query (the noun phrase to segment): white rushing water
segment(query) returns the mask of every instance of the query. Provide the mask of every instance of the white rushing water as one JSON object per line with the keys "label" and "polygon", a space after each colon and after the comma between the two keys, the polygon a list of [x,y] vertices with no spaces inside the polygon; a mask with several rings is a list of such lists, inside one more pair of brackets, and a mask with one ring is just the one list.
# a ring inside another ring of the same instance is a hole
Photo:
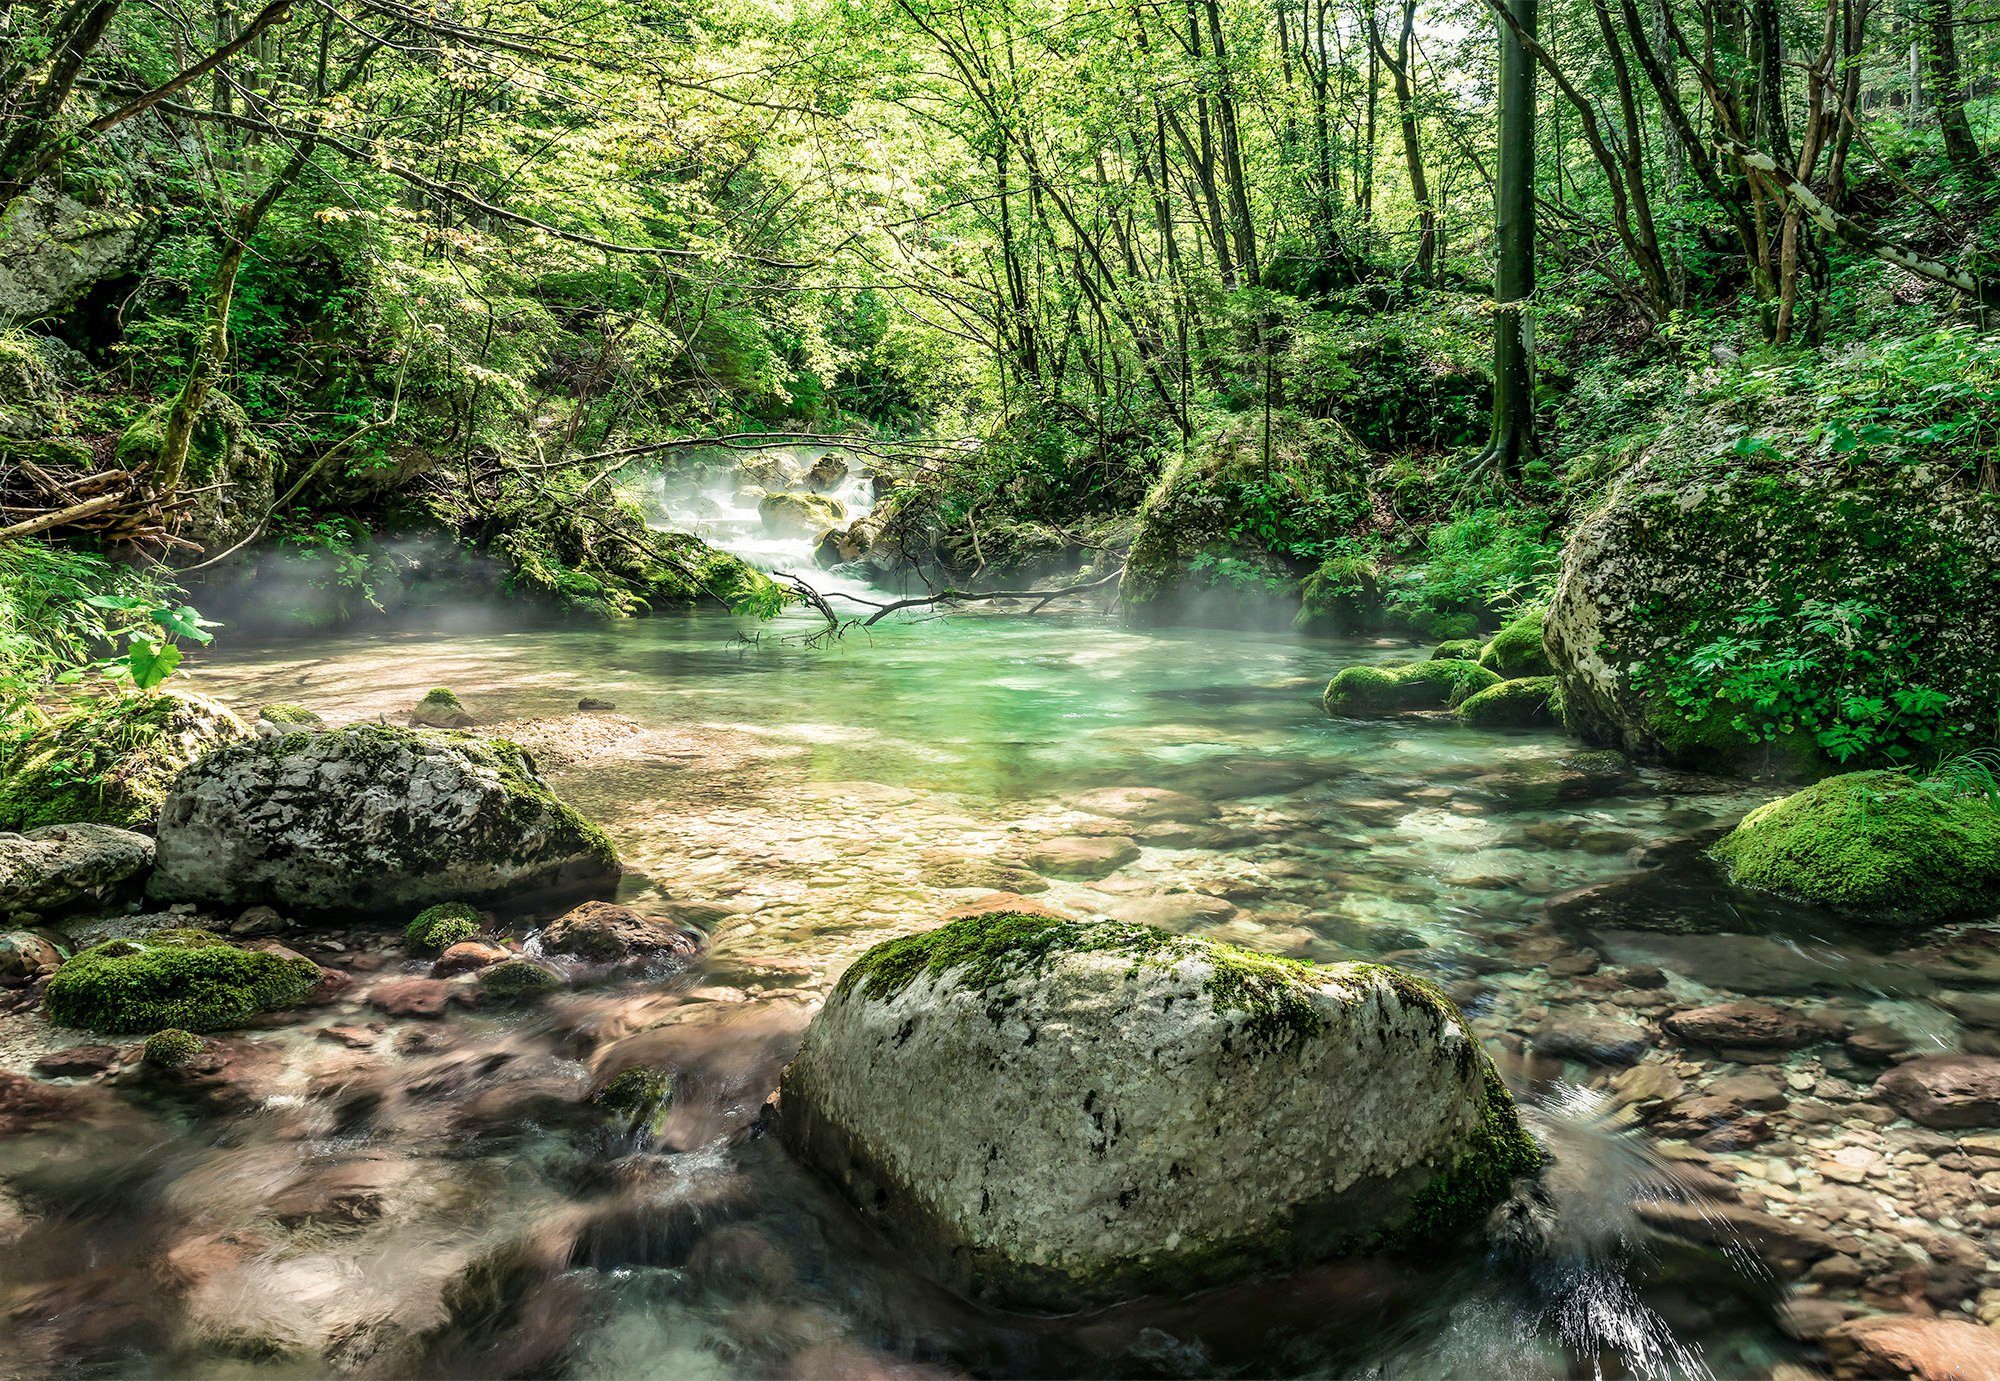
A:
{"label": "white rushing water", "polygon": [[[875,480],[861,455],[822,446],[789,446],[743,452],[715,449],[692,453],[676,467],[655,473],[644,482],[654,507],[654,525],[691,534],[769,574],[799,576],[822,593],[880,599],[883,590],[855,567],[831,571],[820,566],[817,538],[764,521],[758,503],[765,493],[812,493],[840,504],[843,529],[867,517],[875,506]],[[845,476],[832,483],[815,484],[809,477],[814,467],[828,461],[845,466]]]}

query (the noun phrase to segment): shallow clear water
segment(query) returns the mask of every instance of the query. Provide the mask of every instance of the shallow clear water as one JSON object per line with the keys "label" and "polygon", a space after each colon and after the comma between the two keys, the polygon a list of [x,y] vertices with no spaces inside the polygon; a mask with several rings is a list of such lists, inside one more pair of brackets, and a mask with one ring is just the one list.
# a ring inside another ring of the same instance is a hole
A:
{"label": "shallow clear water", "polygon": [[[345,1005],[251,1037],[272,1063],[255,1102],[226,1114],[130,1093],[100,1129],[0,1143],[0,1173],[29,1228],[0,1267],[1,1335],[29,1374],[287,1373],[623,1376],[1200,1374],[1536,1377],[1759,1374],[1793,1349],[1771,1321],[1778,1283],[1741,1253],[1696,1251],[1647,1236],[1630,1201],[1673,1184],[1673,1162],[1574,1067],[1520,1053],[1539,1011],[1616,992],[1548,965],[1587,948],[1609,965],[1659,965],[1663,995],[1683,1005],[1760,989],[1762,945],[1795,957],[1795,981],[1898,1011],[1894,963],[1804,917],[1748,914],[1698,884],[1669,896],[1673,917],[1593,916],[1587,941],[1544,915],[1550,897],[1636,871],[1635,852],[1735,819],[1761,792],[1627,767],[1547,733],[1477,734],[1444,719],[1329,721],[1316,694],[1337,667],[1410,649],[1246,634],[1136,631],[1090,614],[993,614],[894,621],[827,646],[802,646],[803,619],[753,631],[719,615],[443,636],[404,634],[225,650],[202,661],[193,685],[242,707],[297,700],[338,721],[402,715],[429,686],[451,685],[478,719],[535,745],[559,791],[610,830],[629,865],[621,900],[704,909],[711,947],[684,975],[561,997],[533,1014],[396,1024]],[[1072,913],[1118,915],[1312,960],[1390,957],[1447,985],[1516,1083],[1559,1164],[1535,1249],[1452,1261],[1337,1263],[1287,1279],[1061,1320],[1005,1315],[967,1305],[916,1278],[751,1125],[816,1000],[860,950],[992,890],[1020,890]],[[1083,792],[1107,786],[1171,787],[1215,804],[1210,822],[1145,830],[1137,860],[1095,881],[1041,875],[1034,849],[1064,835],[1127,830],[1077,808]],[[640,1147],[572,1113],[591,1071],[631,1040],[650,1041],[678,1072],[675,1110],[659,1142]],[[391,973],[405,962],[395,934],[355,932],[313,957],[336,965],[373,952]],[[615,702],[615,714],[577,714],[583,695]],[[344,1043],[317,1028],[374,1026]]]}

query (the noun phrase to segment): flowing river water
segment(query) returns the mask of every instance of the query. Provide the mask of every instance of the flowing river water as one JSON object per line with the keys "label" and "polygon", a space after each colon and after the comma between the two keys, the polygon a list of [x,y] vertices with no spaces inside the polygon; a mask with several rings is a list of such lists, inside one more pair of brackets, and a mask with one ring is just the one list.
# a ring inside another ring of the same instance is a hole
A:
{"label": "flowing river water", "polygon": [[[192,1101],[128,1085],[76,1126],[0,1142],[0,1370],[35,1376],[562,1374],[581,1377],[1275,1374],[1402,1377],[1767,1376],[1801,1353],[1786,1293],[1850,1302],[1890,1279],[1947,1311],[1974,1307],[1990,1277],[1976,1170],[1952,1169],[1950,1139],[1879,1116],[1868,1085],[1892,1053],[1957,1047],[1967,1034],[1934,1000],[1941,951],[1918,937],[1869,938],[1723,892],[1685,846],[1769,794],[1737,784],[1633,768],[1550,733],[1477,733],[1443,719],[1329,720],[1316,695],[1342,664],[1412,655],[1408,646],[1225,632],[1137,631],[1089,609],[908,618],[815,646],[803,615],[754,631],[720,614],[448,634],[405,632],[227,649],[202,661],[194,685],[241,707],[297,700],[336,721],[401,717],[428,687],[453,686],[480,722],[528,741],[559,791],[610,831],[628,864],[619,899],[700,924],[708,947],[683,973],[563,995],[522,1013],[467,1009],[420,1021],[362,1005],[370,982],[423,970],[391,928],[286,933],[286,942],[357,979],[349,996],[238,1037],[237,1067]],[[754,1125],[814,1005],[858,952],[994,890],[1312,960],[1389,959],[1446,985],[1499,1060],[1557,1161],[1541,1204],[1493,1251],[1459,1260],[1347,1262],[1186,1300],[1145,1300],[1080,1318],[1011,1315],[974,1307],[917,1278]],[[1718,1052],[1673,1043],[1660,1026],[1669,1012],[1743,997],[1814,1015],[1829,1035],[1807,1047]],[[595,1068],[635,1042],[677,1074],[672,1115],[650,1143],[577,1113]],[[0,1048],[6,1065],[88,1042],[22,1016]],[[1203,804],[1161,820],[1091,793],[1122,786],[1168,787]],[[1077,839],[1131,839],[1128,861],[1079,865]]]}

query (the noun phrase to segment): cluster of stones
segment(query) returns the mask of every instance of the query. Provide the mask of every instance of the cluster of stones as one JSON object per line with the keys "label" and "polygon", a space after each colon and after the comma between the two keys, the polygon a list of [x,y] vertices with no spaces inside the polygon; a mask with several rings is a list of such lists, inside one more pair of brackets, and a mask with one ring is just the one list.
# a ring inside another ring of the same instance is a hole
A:
{"label": "cluster of stones", "polygon": [[1348,717],[1447,711],[1472,727],[1488,729],[1557,727],[1563,723],[1562,693],[1543,645],[1543,612],[1530,608],[1522,612],[1485,642],[1465,638],[1438,644],[1426,660],[1397,663],[1370,663],[1348,667],[1337,674],[1326,687],[1321,703],[1328,715]]}

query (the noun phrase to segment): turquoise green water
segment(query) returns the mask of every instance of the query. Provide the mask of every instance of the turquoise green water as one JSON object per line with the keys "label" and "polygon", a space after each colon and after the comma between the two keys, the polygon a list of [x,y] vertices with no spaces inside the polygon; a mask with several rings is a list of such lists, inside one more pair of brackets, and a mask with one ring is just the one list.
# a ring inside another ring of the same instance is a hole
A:
{"label": "turquoise green water", "polygon": [[[298,700],[336,721],[401,716],[428,687],[452,686],[484,727],[522,736],[565,795],[608,827],[630,866],[622,897],[704,907],[711,949],[679,979],[578,995],[530,1017],[457,1017],[449,1041],[409,1048],[393,1031],[356,1056],[296,1028],[264,1036],[284,1064],[275,1101],[219,1123],[164,1108],[133,1138],[147,1148],[119,1194],[49,1191],[45,1205],[72,1250],[98,1253],[97,1290],[141,1290],[162,1253],[222,1235],[224,1268],[149,1296],[126,1331],[91,1345],[45,1321],[21,1333],[22,1354],[90,1375],[186,1372],[629,1376],[1195,1374],[1441,1375],[1738,1374],[1785,1354],[1756,1271],[1644,1238],[1625,1201],[1661,1178],[1660,1159],[1601,1100],[1518,1058],[1521,1013],[1551,998],[1550,933],[1521,949],[1549,897],[1632,870],[1632,852],[1734,818],[1757,793],[1633,770],[1546,733],[1478,734],[1446,720],[1332,721],[1318,710],[1318,690],[1339,665],[1411,650],[1247,634],[1138,632],[1090,615],[985,615],[891,623],[826,647],[802,645],[800,620],[755,632],[721,617],[235,647],[203,660],[192,683],[241,707]],[[1088,1319],[1038,1319],[974,1309],[916,1278],[751,1126],[815,1001],[859,950],[998,888],[1080,914],[1117,914],[1312,960],[1389,956],[1448,985],[1537,1110],[1535,1123],[1564,1160],[1559,1240],[1532,1259],[1346,1263],[1189,1301],[1144,1301]],[[643,1148],[570,1128],[527,1095],[575,1090],[608,1048],[628,1039],[662,1040],[679,1075],[676,1110],[661,1141]],[[1170,787],[1211,805],[1194,825],[1140,827],[1137,857],[1101,878],[1058,875],[1038,851],[1052,839],[1133,829],[1084,809],[1083,793],[1115,786]],[[362,1221],[274,1223],[270,1196],[293,1178],[360,1163],[387,1185]],[[66,1277],[43,1252],[0,1264],[6,1300],[48,1299]],[[391,1091],[359,1112],[336,1113],[327,1084],[375,1079]],[[1668,976],[1691,1000],[1715,991],[1727,958]],[[583,695],[614,702],[615,713],[578,714]],[[402,960],[391,936],[351,941]],[[74,1303],[44,1313],[74,1325]]]}

